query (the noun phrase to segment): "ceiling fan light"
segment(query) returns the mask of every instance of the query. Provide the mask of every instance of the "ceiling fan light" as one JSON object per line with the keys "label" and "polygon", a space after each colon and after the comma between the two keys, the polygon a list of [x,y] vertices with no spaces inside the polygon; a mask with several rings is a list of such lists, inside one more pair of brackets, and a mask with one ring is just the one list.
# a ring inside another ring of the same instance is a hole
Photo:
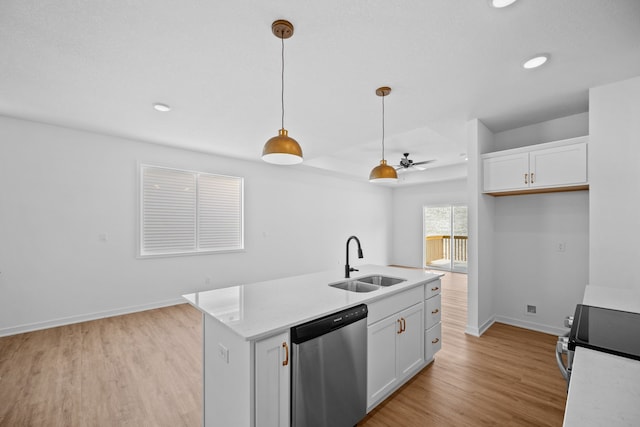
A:
{"label": "ceiling fan light", "polygon": [[268,140],[263,149],[262,158],[265,161],[272,164],[283,165],[291,165],[301,163],[303,159],[302,149],[296,140],[288,136],[288,131],[285,129],[280,129],[278,135]]}
{"label": "ceiling fan light", "polygon": [[373,168],[370,174],[369,179],[370,182],[378,183],[389,182],[396,182],[398,178],[396,170],[392,167],[387,164],[386,160],[381,160],[379,165]]}

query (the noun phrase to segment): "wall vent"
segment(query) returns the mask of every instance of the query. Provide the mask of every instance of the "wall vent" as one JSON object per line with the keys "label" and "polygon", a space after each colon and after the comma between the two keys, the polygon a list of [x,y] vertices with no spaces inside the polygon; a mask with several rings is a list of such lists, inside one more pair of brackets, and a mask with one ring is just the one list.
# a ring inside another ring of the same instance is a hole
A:
{"label": "wall vent", "polygon": [[535,305],[527,305],[526,308],[526,314],[536,315],[537,309]]}

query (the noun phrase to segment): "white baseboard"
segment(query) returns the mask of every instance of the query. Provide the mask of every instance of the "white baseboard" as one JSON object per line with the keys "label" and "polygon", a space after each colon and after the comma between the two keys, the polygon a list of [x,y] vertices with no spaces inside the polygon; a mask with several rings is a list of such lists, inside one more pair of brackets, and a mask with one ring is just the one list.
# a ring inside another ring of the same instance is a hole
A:
{"label": "white baseboard", "polygon": [[478,328],[467,326],[465,333],[472,336],[479,337],[491,327],[495,322],[496,321],[495,316],[492,316]]}
{"label": "white baseboard", "polygon": [[557,336],[565,334],[568,330],[566,329],[537,323],[498,315],[494,315],[479,328],[474,328],[467,325],[465,333],[472,336],[479,337],[491,327],[496,322],[518,327]]}
{"label": "white baseboard", "polygon": [[187,302],[182,298],[173,299],[147,304],[132,306],[110,310],[67,317],[42,322],[38,322],[0,329],[0,337],[8,336],[23,333],[55,327],[110,317],[138,312],[152,309],[165,307],[179,304]]}
{"label": "white baseboard", "polygon": [[559,336],[565,334],[569,329],[551,326],[523,320],[517,319],[512,318],[504,316],[496,316],[494,321],[501,323],[532,330],[553,335]]}

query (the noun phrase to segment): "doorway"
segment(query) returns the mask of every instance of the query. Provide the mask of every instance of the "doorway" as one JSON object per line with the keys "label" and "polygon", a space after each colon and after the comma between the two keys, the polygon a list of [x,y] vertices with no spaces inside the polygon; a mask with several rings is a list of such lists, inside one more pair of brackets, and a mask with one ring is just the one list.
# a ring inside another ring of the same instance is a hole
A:
{"label": "doorway", "polygon": [[423,207],[424,267],[462,273],[467,273],[468,210],[467,205],[446,205],[444,206],[437,206]]}

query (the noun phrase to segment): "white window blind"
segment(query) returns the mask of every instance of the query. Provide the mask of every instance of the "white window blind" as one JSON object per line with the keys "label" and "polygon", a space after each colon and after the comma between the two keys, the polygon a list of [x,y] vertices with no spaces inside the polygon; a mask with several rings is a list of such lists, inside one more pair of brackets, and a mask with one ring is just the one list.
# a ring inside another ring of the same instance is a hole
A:
{"label": "white window blind", "polygon": [[243,178],[217,175],[181,170],[145,165],[141,165],[141,173],[140,256],[147,256],[240,250],[243,249]]}

